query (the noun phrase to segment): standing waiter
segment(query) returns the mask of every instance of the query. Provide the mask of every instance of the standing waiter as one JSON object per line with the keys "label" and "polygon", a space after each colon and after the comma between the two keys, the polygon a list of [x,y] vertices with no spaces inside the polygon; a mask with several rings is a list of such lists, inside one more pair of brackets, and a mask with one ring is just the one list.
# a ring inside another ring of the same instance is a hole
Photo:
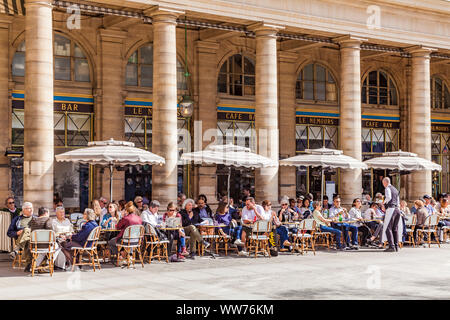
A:
{"label": "standing waiter", "polygon": [[398,251],[398,241],[402,234],[403,228],[400,218],[401,216],[399,208],[400,204],[399,193],[397,189],[390,184],[390,178],[386,177],[382,181],[383,185],[385,188],[385,198],[383,203],[385,206],[386,210],[383,227],[382,242],[387,240],[389,244],[389,248],[386,249],[385,252],[391,252]]}

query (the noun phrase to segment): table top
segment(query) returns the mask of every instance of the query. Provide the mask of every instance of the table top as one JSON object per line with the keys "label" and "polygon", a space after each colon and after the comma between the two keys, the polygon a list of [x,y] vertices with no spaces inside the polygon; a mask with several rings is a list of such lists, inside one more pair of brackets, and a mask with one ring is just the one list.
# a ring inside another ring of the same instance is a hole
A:
{"label": "table top", "polygon": [[215,228],[223,228],[228,226],[224,224],[220,224],[218,225],[197,225],[197,227]]}
{"label": "table top", "polygon": [[101,232],[119,232],[122,230],[114,229],[101,229]]}
{"label": "table top", "polygon": [[159,227],[157,226],[158,229],[165,230],[179,230],[184,228],[182,227],[163,227],[159,226]]}

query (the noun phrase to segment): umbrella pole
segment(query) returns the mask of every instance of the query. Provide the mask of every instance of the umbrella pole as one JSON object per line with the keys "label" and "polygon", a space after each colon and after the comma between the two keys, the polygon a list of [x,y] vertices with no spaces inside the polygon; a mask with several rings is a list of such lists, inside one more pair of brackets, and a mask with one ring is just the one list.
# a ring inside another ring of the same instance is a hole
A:
{"label": "umbrella pole", "polygon": [[321,171],[321,206],[323,205],[324,189],[324,170],[322,166]]}
{"label": "umbrella pole", "polygon": [[109,165],[110,173],[110,202],[114,201],[113,200],[112,198],[113,196],[113,165],[111,164]]}
{"label": "umbrella pole", "polygon": [[227,190],[227,199],[229,205],[230,203],[230,181],[231,171],[231,167],[229,167],[228,174]]}

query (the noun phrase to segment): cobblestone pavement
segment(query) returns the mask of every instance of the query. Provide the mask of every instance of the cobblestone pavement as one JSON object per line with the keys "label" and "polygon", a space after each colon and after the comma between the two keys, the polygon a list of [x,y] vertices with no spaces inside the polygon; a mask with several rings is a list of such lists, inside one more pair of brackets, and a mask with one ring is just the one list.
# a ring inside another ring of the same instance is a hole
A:
{"label": "cobblestone pavement", "polygon": [[429,248],[404,248],[398,253],[385,253],[379,250],[369,249],[362,249],[358,251],[340,252],[321,250],[314,256],[311,251],[304,255],[284,253],[272,258],[259,257],[255,258],[232,256],[215,258],[201,257],[179,263],[153,262],[144,266],[136,265],[135,269],[117,268],[108,263],[102,266],[102,270],[94,272],[90,267],[84,267],[82,271],[72,272],[56,271],[52,277],[47,274],[39,274],[32,277],[21,269],[12,269],[8,254],[0,254],[0,299],[254,299],[450,299],[450,245],[443,244],[439,249],[436,244]]}

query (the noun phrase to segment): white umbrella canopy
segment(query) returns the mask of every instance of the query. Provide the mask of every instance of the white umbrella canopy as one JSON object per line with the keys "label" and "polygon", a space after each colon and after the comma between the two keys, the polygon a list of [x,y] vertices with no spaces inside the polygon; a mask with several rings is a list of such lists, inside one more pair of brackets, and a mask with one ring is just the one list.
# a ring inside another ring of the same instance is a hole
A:
{"label": "white umbrella canopy", "polygon": [[228,144],[224,145],[211,145],[202,151],[187,153],[183,153],[180,160],[187,161],[192,161],[197,164],[203,163],[210,164],[222,164],[226,166],[230,166],[252,168],[256,168],[277,167],[279,162],[252,152],[249,148],[239,146],[232,144]]}
{"label": "white umbrella canopy", "polygon": [[279,161],[281,166],[297,166],[321,167],[321,172],[322,176],[321,183],[321,199],[323,204],[324,182],[324,168],[331,168],[354,169],[366,169],[368,168],[366,164],[352,157],[344,155],[342,150],[338,150],[325,148],[320,148],[316,149],[306,149],[305,153]]}
{"label": "white umbrella canopy", "polygon": [[[206,163],[207,164],[222,164],[229,167],[233,166],[235,167],[258,168],[277,167],[279,162],[252,152],[250,149],[245,147],[235,145],[230,143],[231,144],[219,145],[210,145],[205,149],[206,150],[188,153],[183,153],[181,157],[181,161],[192,161],[196,164]],[[229,169],[228,176],[228,184],[227,188],[228,196],[228,202],[230,198],[230,181],[231,169]]]}
{"label": "white umbrella canopy", "polygon": [[367,160],[365,162],[370,168],[403,171],[436,170],[441,172],[442,168],[440,165],[426,159],[418,157],[418,155],[410,152],[406,152],[399,150],[400,151],[389,152],[383,153],[381,157],[378,157]]}
{"label": "white umbrella canopy", "polygon": [[356,159],[346,155],[344,155],[342,150],[338,150],[325,148],[321,148],[317,149],[305,149],[306,154],[301,154],[296,156],[285,159],[280,161],[280,165],[285,166],[308,166],[313,167],[332,168],[355,169],[367,169],[367,165],[364,163]]}
{"label": "white umbrella canopy", "polygon": [[93,141],[88,143],[88,147],[73,150],[55,156],[57,162],[73,162],[87,164],[109,166],[110,172],[110,198],[112,201],[112,179],[114,166],[119,166],[143,164],[147,164],[151,165],[156,164],[160,165],[165,164],[165,159],[153,153],[135,147],[134,143],[126,141],[117,141],[111,138],[110,140],[100,141]]}

